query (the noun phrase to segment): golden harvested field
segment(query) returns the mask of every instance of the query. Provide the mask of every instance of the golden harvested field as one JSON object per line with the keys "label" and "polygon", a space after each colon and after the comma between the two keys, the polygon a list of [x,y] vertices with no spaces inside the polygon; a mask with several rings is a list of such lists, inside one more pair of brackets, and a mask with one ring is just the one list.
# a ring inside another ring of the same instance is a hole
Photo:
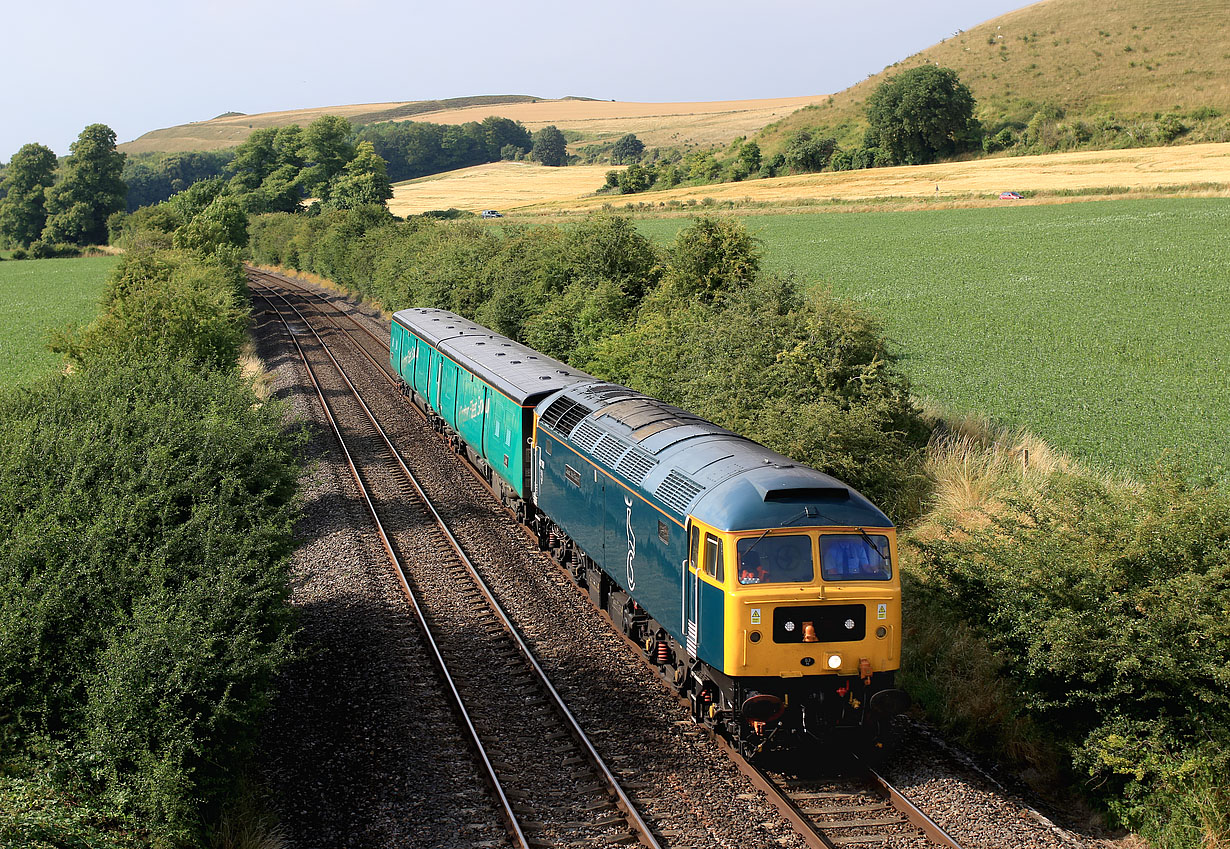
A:
{"label": "golden harvested field", "polygon": [[523,162],[498,162],[394,184],[394,197],[387,205],[393,214],[403,216],[453,207],[476,212],[486,209],[506,210],[544,203],[571,202],[603,185],[609,166],[585,166],[549,167]]}
{"label": "golden harvested field", "polygon": [[339,115],[357,124],[393,120],[413,120],[444,124],[460,124],[494,115],[522,122],[531,132],[548,125],[583,134],[585,140],[613,138],[632,132],[648,146],[723,145],[738,137],[751,135],[772,122],[781,120],[803,106],[823,101],[826,95],[774,99],[679,103],[640,103],[573,99],[546,100],[529,98],[522,102],[496,102],[459,108],[417,111],[436,102],[403,102],[350,105],[228,116],[152,131],[118,147],[127,153],[204,151],[238,146],[253,129],[298,124],[304,127],[323,115]]}
{"label": "golden harvested field", "polygon": [[753,100],[682,103],[646,103],[579,100],[555,100],[473,107],[420,114],[412,119],[444,124],[459,124],[482,119],[492,114],[520,122],[532,132],[548,125],[582,133],[586,140],[613,138],[632,132],[649,147],[680,146],[689,143],[702,146],[723,145],[740,136],[747,136],[807,105],[823,101],[827,95]]}
{"label": "golden harvested field", "polygon": [[[540,201],[509,202],[506,207],[527,212],[578,212],[610,204],[618,208],[627,203],[698,202],[706,198],[721,202],[788,206],[795,203],[810,204],[821,201],[875,201],[905,198],[927,203],[994,197],[1001,191],[1052,193],[1068,191],[1094,193],[1099,189],[1157,192],[1165,194],[1192,194],[1192,187],[1204,185],[1198,190],[1230,196],[1230,143],[1207,144],[1109,151],[1088,151],[1024,157],[1007,157],[938,164],[810,174],[760,180],[700,186],[629,195],[548,197],[545,191]],[[502,173],[498,164],[482,178],[487,185],[471,182],[466,191],[498,192]],[[594,169],[596,174],[587,191],[592,192],[602,185],[604,169]],[[438,185],[433,189],[442,203],[449,195],[448,185]]]}

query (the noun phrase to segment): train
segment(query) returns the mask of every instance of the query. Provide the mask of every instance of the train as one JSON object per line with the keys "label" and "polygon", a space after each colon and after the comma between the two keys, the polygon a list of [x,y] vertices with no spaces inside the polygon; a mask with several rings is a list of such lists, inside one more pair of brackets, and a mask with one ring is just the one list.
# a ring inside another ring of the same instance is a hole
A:
{"label": "train", "polygon": [[416,307],[396,312],[391,322],[390,363],[404,393],[485,479],[496,494],[619,629],[635,642],[690,707],[692,718],[712,728],[748,755],[809,741],[847,737],[863,750],[882,750],[891,737],[891,719],[910,703],[894,681],[901,659],[901,594],[895,526],[882,511],[850,486],[711,422],[630,388],[601,380],[446,310]]}

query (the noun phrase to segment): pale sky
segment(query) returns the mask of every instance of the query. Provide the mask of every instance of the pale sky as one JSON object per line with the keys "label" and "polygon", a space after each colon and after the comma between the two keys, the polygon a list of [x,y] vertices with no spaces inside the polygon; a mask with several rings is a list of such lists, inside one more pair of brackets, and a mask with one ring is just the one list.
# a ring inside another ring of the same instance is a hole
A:
{"label": "pale sky", "polygon": [[360,0],[220,0],[184,3],[148,0],[20,0],[5,7],[0,34],[0,161],[6,161],[26,142],[39,142],[63,156],[85,125],[105,122],[123,143],[149,131],[235,111],[249,113],[359,103],[433,99],[485,94],[521,94],[553,99],[569,95],[624,101],[706,101],[815,95],[835,92],[957,32],[1029,3],[1022,0],[740,0],[608,0],[604,2]]}

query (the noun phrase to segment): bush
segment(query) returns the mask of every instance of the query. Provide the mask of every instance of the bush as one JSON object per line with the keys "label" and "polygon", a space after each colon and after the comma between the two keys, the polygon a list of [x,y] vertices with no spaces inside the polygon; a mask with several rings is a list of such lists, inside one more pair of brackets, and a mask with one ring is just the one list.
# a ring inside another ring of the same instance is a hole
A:
{"label": "bush", "polygon": [[173,841],[186,839],[201,822],[201,799],[218,799],[247,751],[275,669],[289,657],[291,632],[285,560],[293,548],[294,440],[286,440],[278,407],[254,405],[250,389],[233,372],[210,372],[182,359],[123,355],[92,367],[88,376],[59,376],[33,389],[0,398],[0,576],[0,740],[35,760],[46,758],[59,783],[79,783]]}
{"label": "bush", "polygon": [[1225,607],[1230,594],[1230,496],[1208,484],[1195,485],[1174,473],[1160,473],[1139,487],[1118,485],[1075,472],[1059,471],[1005,493],[1000,507],[985,510],[980,521],[943,526],[915,541],[926,604],[972,627],[1004,662],[1003,675],[1017,685],[1021,711],[1062,745],[1091,790],[1122,823],[1167,847],[1192,846],[1230,830],[1230,803],[1225,776],[1230,773],[1230,627]]}

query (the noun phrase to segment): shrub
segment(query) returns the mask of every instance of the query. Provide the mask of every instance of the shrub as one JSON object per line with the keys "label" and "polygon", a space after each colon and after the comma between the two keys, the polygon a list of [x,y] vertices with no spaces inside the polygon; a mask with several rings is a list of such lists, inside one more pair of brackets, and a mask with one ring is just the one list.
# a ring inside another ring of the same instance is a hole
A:
{"label": "shrub", "polygon": [[1176,473],[1160,473],[1140,486],[1119,485],[1076,472],[1058,471],[1004,491],[998,505],[982,510],[979,520],[939,526],[914,542],[920,554],[920,573],[930,604],[972,628],[1004,662],[1004,676],[1017,683],[1021,711],[1061,745],[1090,788],[1120,822],[1167,846],[1195,846],[1201,833],[1211,840],[1230,823],[1226,781],[1230,760],[1230,624],[1224,605],[1230,594],[1230,496],[1208,484],[1192,484]]}
{"label": "shrub", "polygon": [[46,759],[59,784],[78,782],[171,840],[184,840],[200,823],[202,798],[218,799],[247,750],[273,673],[291,651],[286,559],[293,547],[294,445],[284,432],[278,407],[254,405],[250,389],[233,372],[208,372],[183,359],[121,355],[83,375],[59,376],[30,390],[0,397],[0,587],[0,741],[21,746],[27,757]]}

